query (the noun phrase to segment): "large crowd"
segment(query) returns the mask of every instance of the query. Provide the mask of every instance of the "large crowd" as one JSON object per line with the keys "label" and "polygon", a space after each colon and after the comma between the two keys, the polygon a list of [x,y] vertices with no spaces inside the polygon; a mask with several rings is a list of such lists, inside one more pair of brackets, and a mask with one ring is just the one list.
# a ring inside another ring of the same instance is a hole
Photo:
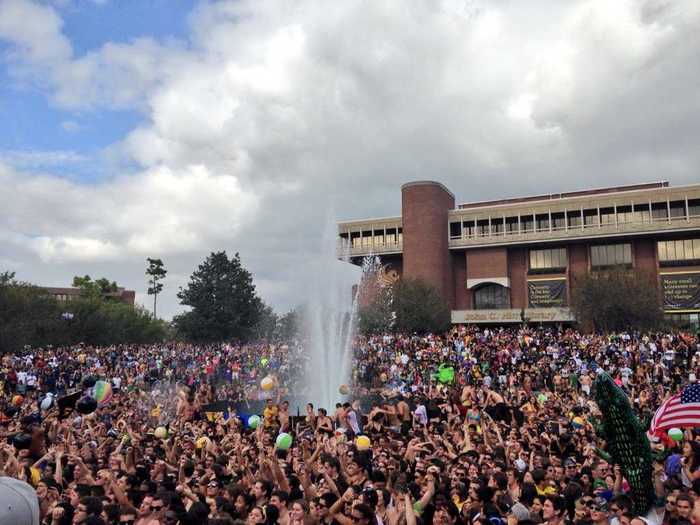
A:
{"label": "large crowd", "polygon": [[[240,345],[192,345],[180,343],[140,346],[40,348],[2,357],[1,369],[0,524],[13,477],[17,485],[30,486],[38,505],[36,523],[53,524],[218,525],[240,523],[259,525],[400,525],[468,523],[474,525],[700,525],[700,432],[686,428],[681,440],[653,439],[656,502],[644,515],[635,513],[628,482],[609,454],[598,427],[602,409],[595,404],[593,388],[597,372],[603,369],[628,396],[639,420],[646,424],[666,396],[695,381],[700,373],[700,343],[689,333],[587,335],[571,329],[494,329],[466,327],[435,336],[391,335],[354,339],[351,377],[334,406],[320,406],[312,399],[297,413],[289,399],[307,396],[304,343]],[[112,396],[95,408],[81,410],[85,394],[94,393],[96,382],[108,382]],[[454,377],[445,380],[439,370],[450,369]],[[280,444],[281,433],[291,435],[291,443]],[[273,386],[263,385],[263,377],[274,378]]]}

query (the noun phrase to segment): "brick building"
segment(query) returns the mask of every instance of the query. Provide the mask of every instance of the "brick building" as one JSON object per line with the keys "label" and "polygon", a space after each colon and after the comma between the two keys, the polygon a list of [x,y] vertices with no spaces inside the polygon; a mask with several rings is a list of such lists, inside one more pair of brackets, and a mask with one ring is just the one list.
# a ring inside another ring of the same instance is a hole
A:
{"label": "brick building", "polygon": [[402,216],[339,222],[339,253],[358,265],[365,255],[380,255],[384,267],[382,277],[389,281],[402,277],[421,278],[439,289],[450,304],[453,323],[519,323],[525,318],[533,322],[570,322],[574,320],[568,302],[576,277],[591,271],[621,265],[652,278],[667,317],[680,324],[697,327],[700,320],[700,184],[672,188],[667,181],[499,200],[456,204],[454,193],[438,182],[418,181],[402,185]]}
{"label": "brick building", "polygon": [[[41,287],[47,294],[59,301],[69,301],[80,296],[81,292],[80,288],[70,287]],[[104,294],[107,297],[117,298],[119,301],[133,306],[135,303],[135,291],[126,289],[119,287],[116,292],[111,292]]]}

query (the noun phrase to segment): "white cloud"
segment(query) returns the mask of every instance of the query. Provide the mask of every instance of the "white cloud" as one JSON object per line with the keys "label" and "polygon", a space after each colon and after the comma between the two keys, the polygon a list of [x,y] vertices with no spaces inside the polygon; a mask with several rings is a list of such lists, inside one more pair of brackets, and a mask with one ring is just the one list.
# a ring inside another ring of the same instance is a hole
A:
{"label": "white cloud", "polygon": [[[143,284],[143,254],[163,256],[175,273],[163,306],[175,311],[174,289],[210,249],[239,250],[275,305],[290,306],[303,294],[307,263],[318,243],[331,206],[341,218],[397,214],[400,210],[399,185],[409,179],[440,179],[465,200],[665,178],[677,183],[695,181],[700,155],[692,139],[700,133],[700,103],[697,98],[700,4],[694,0],[602,0],[507,2],[476,0],[407,3],[246,0],[202,2],[191,15],[189,40],[166,44],[147,38],[125,43],[113,42],[77,57],[63,33],[60,17],[49,7],[24,0],[0,0],[0,11],[15,21],[0,22],[0,37],[11,42],[13,73],[36,80],[58,106],[82,110],[97,107],[138,109],[144,120],[111,149],[139,168],[130,175],[87,185],[43,175],[4,171],[15,196],[0,220],[0,234],[12,239],[13,260],[47,259],[68,273],[92,263],[139,289]],[[52,275],[46,265],[32,261],[26,267],[37,276]],[[15,28],[19,22],[29,25],[24,33]]]}
{"label": "white cloud", "polygon": [[81,128],[81,127],[79,123],[73,120],[66,120],[61,122],[61,128],[65,131],[69,133],[78,132]]}
{"label": "white cloud", "polygon": [[37,151],[19,150],[0,150],[0,162],[14,167],[34,169],[46,167],[55,167],[83,163],[87,161],[85,156],[73,151],[49,151],[41,150]]}

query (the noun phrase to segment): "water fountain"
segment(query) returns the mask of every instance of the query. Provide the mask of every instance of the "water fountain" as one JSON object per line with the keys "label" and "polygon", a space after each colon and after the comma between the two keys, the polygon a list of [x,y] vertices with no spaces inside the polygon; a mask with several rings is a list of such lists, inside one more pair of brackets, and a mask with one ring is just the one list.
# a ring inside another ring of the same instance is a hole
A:
{"label": "water fountain", "polygon": [[305,310],[307,339],[305,338],[309,359],[307,370],[306,384],[308,388],[308,399],[319,407],[326,408],[331,414],[336,403],[343,400],[343,396],[339,393],[339,386],[350,383],[351,371],[351,346],[356,326],[357,304],[357,295],[352,298],[351,291],[353,283],[359,285],[362,281],[362,276],[375,275],[381,267],[378,257],[370,256],[363,260],[362,273],[354,272],[349,273],[349,246],[342,247],[340,255],[336,251],[337,233],[333,222],[327,221],[330,226],[322,237],[322,250],[313,267],[314,276],[309,291],[309,300]]}

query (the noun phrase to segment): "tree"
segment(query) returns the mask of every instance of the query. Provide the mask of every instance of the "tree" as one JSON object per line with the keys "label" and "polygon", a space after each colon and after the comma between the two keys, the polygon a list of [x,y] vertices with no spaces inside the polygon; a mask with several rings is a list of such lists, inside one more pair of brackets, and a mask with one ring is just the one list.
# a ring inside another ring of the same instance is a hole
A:
{"label": "tree", "polygon": [[260,318],[254,329],[254,339],[265,339],[269,341],[275,341],[278,337],[278,325],[279,319],[277,315],[271,307],[263,303],[262,303],[260,315]]}
{"label": "tree", "polygon": [[421,280],[415,279],[403,279],[392,285],[392,300],[393,330],[398,332],[411,333],[440,333],[449,329],[451,325],[451,312],[448,304],[437,289]]}
{"label": "tree", "polygon": [[291,310],[278,319],[278,336],[281,341],[290,341],[299,335],[302,315],[303,315],[301,306]]}
{"label": "tree", "polygon": [[148,284],[149,286],[147,292],[149,295],[153,295],[153,319],[157,318],[156,308],[157,302],[157,296],[163,289],[163,285],[160,281],[164,279],[167,273],[167,272],[161,259],[146,258],[149,265],[146,271],[146,275],[149,276]]}
{"label": "tree", "polygon": [[656,278],[651,274],[637,273],[621,268],[616,268],[608,270],[592,272],[575,280],[572,293],[571,306],[579,323],[584,327],[606,332],[622,330],[647,330],[659,327],[663,321],[663,314],[659,305]]}
{"label": "tree", "polygon": [[201,341],[248,340],[252,337],[262,314],[263,304],[256,292],[252,276],[242,265],[238,252],[230,260],[225,251],[211,253],[192,275],[186,288],[180,290],[177,295],[183,305],[190,306],[192,310],[175,317],[174,322],[180,335],[188,339]]}
{"label": "tree", "polygon": [[358,328],[361,334],[370,335],[383,334],[391,331],[394,323],[393,298],[394,286],[388,286],[374,291],[370,302],[365,304],[361,304],[358,310]]}
{"label": "tree", "polygon": [[72,284],[73,287],[80,288],[82,296],[98,300],[103,299],[112,300],[115,298],[109,297],[113,294],[118,291],[118,284],[114,281],[110,281],[103,277],[94,281],[88,274],[82,277],[78,276],[74,276]]}

